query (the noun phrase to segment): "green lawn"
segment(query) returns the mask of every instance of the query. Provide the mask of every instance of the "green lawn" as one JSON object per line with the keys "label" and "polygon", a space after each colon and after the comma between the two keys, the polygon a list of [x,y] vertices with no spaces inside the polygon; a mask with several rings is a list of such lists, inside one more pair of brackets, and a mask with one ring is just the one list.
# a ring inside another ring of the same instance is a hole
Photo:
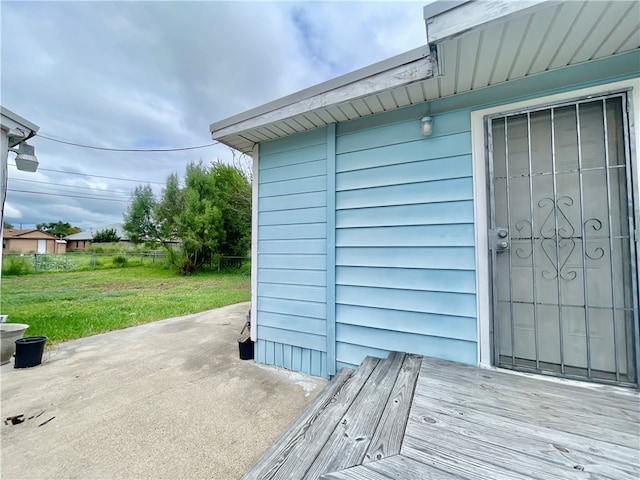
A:
{"label": "green lawn", "polygon": [[170,317],[198,312],[231,304],[250,300],[250,278],[237,273],[204,273],[187,277],[177,276],[173,271],[146,266],[78,272],[2,277],[2,303],[0,312],[8,315],[11,323],[25,323],[31,326],[24,335],[31,336],[47,335],[49,342],[57,342],[77,338]]}

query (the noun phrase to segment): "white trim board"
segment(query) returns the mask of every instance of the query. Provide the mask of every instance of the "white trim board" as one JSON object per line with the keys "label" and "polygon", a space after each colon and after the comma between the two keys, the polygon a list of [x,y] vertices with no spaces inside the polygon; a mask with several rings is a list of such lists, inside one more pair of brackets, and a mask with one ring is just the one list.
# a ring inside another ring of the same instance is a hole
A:
{"label": "white trim board", "polygon": [[[475,240],[476,244],[476,290],[478,337],[478,362],[480,366],[487,367],[491,366],[491,341],[490,334],[491,322],[489,253],[487,232],[488,226],[487,217],[488,213],[487,196],[487,174],[486,169],[484,120],[486,116],[569,101],[580,98],[599,95],[611,92],[631,89],[633,114],[635,153],[640,145],[640,94],[640,78],[605,84],[593,87],[552,95],[471,112],[474,203]],[[632,170],[635,174],[635,186],[640,185],[640,174],[636,158],[632,153]],[[634,195],[637,199],[640,193],[635,191]]]}
{"label": "white trim board", "polygon": [[259,175],[259,144],[255,144],[253,148],[252,155],[253,162],[252,169],[252,201],[251,260],[251,320],[250,329],[252,341],[257,341],[257,308],[258,276],[258,207],[259,199],[258,195]]}

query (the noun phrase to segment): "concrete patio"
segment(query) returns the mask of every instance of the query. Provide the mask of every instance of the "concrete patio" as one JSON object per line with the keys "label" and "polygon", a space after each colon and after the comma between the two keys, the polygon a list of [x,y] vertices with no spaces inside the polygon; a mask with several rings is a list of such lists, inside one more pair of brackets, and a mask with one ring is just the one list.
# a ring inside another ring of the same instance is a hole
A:
{"label": "concrete patio", "polygon": [[28,369],[13,369],[13,361],[1,367],[1,418],[24,415],[27,420],[17,425],[1,423],[1,479],[60,479],[64,478],[101,479],[197,479],[201,478],[232,479],[241,477],[312,400],[326,382],[319,379],[239,360],[237,340],[250,304],[244,303],[202,313],[152,323],[60,344],[45,352],[42,365]]}

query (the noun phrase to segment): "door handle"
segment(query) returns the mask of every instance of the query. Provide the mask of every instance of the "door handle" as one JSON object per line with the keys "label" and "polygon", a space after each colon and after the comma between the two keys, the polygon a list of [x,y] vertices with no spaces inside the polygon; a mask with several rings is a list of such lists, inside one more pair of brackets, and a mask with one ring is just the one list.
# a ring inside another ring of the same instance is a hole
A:
{"label": "door handle", "polygon": [[503,227],[498,227],[491,230],[490,233],[492,240],[496,253],[500,253],[505,251],[509,249],[510,245],[509,232],[507,228]]}

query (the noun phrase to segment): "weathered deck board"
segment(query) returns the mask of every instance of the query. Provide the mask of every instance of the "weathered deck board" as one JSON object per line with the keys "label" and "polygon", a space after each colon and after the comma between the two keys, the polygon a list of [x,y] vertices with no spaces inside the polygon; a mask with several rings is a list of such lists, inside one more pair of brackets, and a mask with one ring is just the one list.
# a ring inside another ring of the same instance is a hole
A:
{"label": "weathered deck board", "polygon": [[640,478],[640,396],[637,391],[614,387],[570,384],[474,367],[436,359],[394,353],[386,360],[366,359],[354,374],[339,374],[247,475],[247,479],[279,478],[283,479],[370,480],[409,479],[415,480],[510,479],[605,479],[628,480]]}
{"label": "weathered deck board", "polygon": [[416,382],[420,371],[421,357],[416,355],[407,355],[401,368],[387,404],[366,452],[363,464],[399,454],[413,398]]}
{"label": "weathered deck board", "polygon": [[[421,438],[430,438],[429,443],[445,441],[454,445],[461,452],[465,452],[469,449],[476,451],[491,451],[492,463],[506,455],[508,462],[515,458],[520,462],[521,456],[546,465],[545,473],[552,475],[539,478],[561,478],[560,473],[568,469],[572,473],[576,466],[586,466],[589,472],[618,480],[633,480],[637,478],[633,471],[636,467],[630,461],[639,454],[631,449],[621,452],[621,447],[576,436],[569,441],[565,438],[558,439],[554,432],[548,430],[549,436],[540,428],[532,428],[525,424],[501,419],[493,416],[482,423],[477,423],[474,413],[451,405],[445,405],[417,395],[414,402],[406,435]],[[608,459],[616,457],[620,453],[626,456],[627,461],[621,460],[618,465],[611,465]],[[452,440],[452,435],[463,442]]]}
{"label": "weathered deck board", "polygon": [[[423,364],[423,371],[431,378],[438,378],[451,385],[451,375],[454,373],[460,387],[468,386],[484,388],[498,388],[511,398],[529,397],[533,395],[538,403],[551,403],[554,408],[563,407],[573,409],[577,396],[584,401],[581,410],[592,415],[629,420],[640,423],[640,412],[637,401],[632,394],[623,389],[601,385],[597,385],[598,390],[594,392],[589,389],[588,385],[582,386],[543,380],[538,377],[533,378],[516,375],[512,373],[491,371],[467,366],[461,368],[446,361],[430,359],[424,359]],[[540,388],[532,389],[537,381]],[[602,395],[607,391],[611,395]]]}
{"label": "weathered deck board", "polygon": [[336,471],[361,464],[377,425],[381,417],[403,363],[405,357],[403,353],[393,352],[386,361],[380,363],[373,372],[368,382],[340,421],[339,424],[307,473],[307,478],[314,479],[327,472]]}
{"label": "weathered deck board", "polygon": [[[570,432],[553,429],[543,425],[537,425],[508,417],[504,415],[471,409],[463,408],[457,403],[453,403],[439,398],[435,399],[427,397],[430,402],[429,409],[432,415],[443,415],[463,420],[471,425],[467,428],[482,432],[487,429],[503,441],[510,441],[510,437],[506,432],[516,435],[522,435],[565,448],[573,452],[584,452],[596,458],[606,459],[615,457],[618,463],[625,463],[631,465],[636,465],[640,455],[637,448],[623,447],[603,440],[598,437],[587,437]],[[411,413],[418,415],[418,406],[422,401],[423,393],[417,393],[414,400],[415,409]],[[570,411],[567,411],[567,422],[571,422]]]}
{"label": "weathered deck board", "polygon": [[[464,385],[455,386],[445,381],[425,376],[423,381],[416,387],[416,394],[424,395],[432,398],[437,401],[446,401],[454,403],[462,407],[526,422],[530,424],[577,434],[590,438],[596,437],[620,446],[632,448],[638,444],[638,435],[634,431],[634,427],[628,423],[611,417],[602,417],[599,422],[593,417],[580,414],[580,404],[574,404],[573,409],[557,409],[549,405],[537,406],[538,397],[524,398],[515,400],[495,389],[491,391],[487,389],[465,387]],[[571,421],[568,421],[567,415],[571,415]]]}
{"label": "weathered deck board", "polygon": [[344,414],[358,394],[379,362],[379,359],[367,358],[357,370],[342,381],[338,387],[328,389],[320,399],[316,399],[294,423],[284,435],[273,445],[244,477],[246,479],[281,479],[304,478],[309,467],[324,447],[327,440],[336,428],[337,422]]}
{"label": "weathered deck board", "polygon": [[381,460],[358,466],[352,467],[348,469],[323,475],[321,480],[386,480],[390,479],[431,480],[460,480],[466,478],[433,467],[429,467],[424,464],[407,457],[400,455],[395,455]]}

